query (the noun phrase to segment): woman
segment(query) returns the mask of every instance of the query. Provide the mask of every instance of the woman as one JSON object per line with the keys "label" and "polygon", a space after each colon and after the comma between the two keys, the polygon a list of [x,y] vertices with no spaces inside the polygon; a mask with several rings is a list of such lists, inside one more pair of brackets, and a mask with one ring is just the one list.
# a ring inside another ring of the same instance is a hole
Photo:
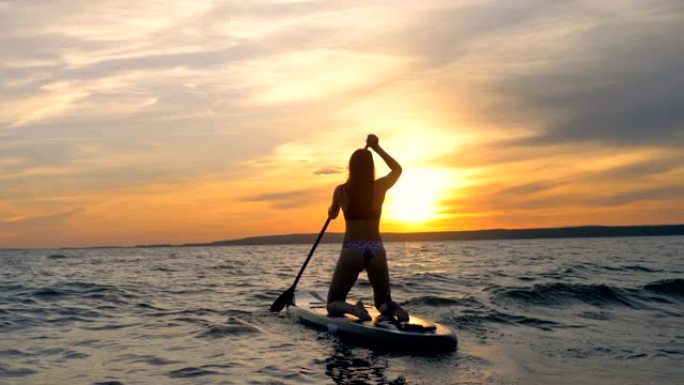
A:
{"label": "woman", "polygon": [[[370,134],[367,139],[367,145],[379,155],[391,169],[390,174],[375,181],[373,157],[368,149],[359,149],[352,154],[349,164],[349,177],[346,183],[336,187],[328,215],[333,219],[337,217],[341,207],[346,221],[346,229],[341,253],[336,266],[328,293],[327,308],[329,314],[335,316],[351,314],[364,321],[371,319],[361,300],[353,305],[346,302],[346,297],[357,279],[359,273],[365,269],[373,289],[375,306],[383,316],[395,316],[400,320],[407,320],[409,315],[390,298],[389,278],[386,254],[379,231],[379,226],[382,206],[387,190],[395,184],[402,172],[401,166],[380,147],[378,137]],[[388,303],[393,304],[389,310]]]}

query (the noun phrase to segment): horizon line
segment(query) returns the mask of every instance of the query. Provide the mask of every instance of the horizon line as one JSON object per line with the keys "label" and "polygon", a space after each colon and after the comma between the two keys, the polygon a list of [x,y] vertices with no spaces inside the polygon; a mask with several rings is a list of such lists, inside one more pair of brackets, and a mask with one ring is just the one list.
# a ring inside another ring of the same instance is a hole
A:
{"label": "horizon line", "polygon": [[[497,232],[521,232],[574,230],[583,229],[597,229],[632,230],[648,228],[674,228],[681,227],[681,229],[675,229],[675,233],[653,234],[646,234],[642,236],[684,235],[684,223],[664,224],[616,225],[584,225],[553,227],[519,228],[495,228],[471,230],[450,230],[428,231],[398,232],[384,232],[383,235],[390,236],[390,240],[383,237],[383,242],[406,242],[410,240],[392,240],[391,236],[429,235],[483,234]],[[239,246],[249,245],[249,241],[267,240],[271,238],[315,237],[318,233],[287,233],[283,234],[275,234],[259,235],[212,241],[175,244],[143,244],[127,246],[121,245],[71,246],[67,246],[52,248],[48,247],[30,248],[6,248],[0,247],[0,250],[67,250],[90,249],[119,248],[144,248],[167,247],[196,247],[219,246]],[[569,235],[543,236],[534,236],[511,238],[502,237],[486,238],[475,238],[469,240],[519,239],[562,238],[576,238],[581,237]],[[342,236],[345,232],[328,232],[323,236],[322,243],[334,243],[338,240],[325,239],[331,236]],[[621,235],[588,235],[588,237],[601,237],[640,236],[638,233]],[[292,242],[280,243],[272,241],[273,242],[265,242],[260,245],[294,244],[305,244],[309,242]],[[456,240],[468,240],[470,239],[452,239]],[[251,245],[259,245],[255,243]]]}

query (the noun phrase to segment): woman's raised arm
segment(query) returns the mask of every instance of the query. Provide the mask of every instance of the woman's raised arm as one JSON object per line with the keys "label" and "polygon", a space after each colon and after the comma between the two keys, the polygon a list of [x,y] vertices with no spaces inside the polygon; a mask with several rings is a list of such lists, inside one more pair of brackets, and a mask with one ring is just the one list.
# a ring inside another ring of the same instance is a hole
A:
{"label": "woman's raised arm", "polygon": [[400,176],[402,172],[402,168],[399,163],[386,152],[379,144],[379,140],[377,136],[370,134],[367,138],[367,145],[377,153],[385,162],[390,169],[390,173],[386,176],[378,180],[387,190],[394,185]]}

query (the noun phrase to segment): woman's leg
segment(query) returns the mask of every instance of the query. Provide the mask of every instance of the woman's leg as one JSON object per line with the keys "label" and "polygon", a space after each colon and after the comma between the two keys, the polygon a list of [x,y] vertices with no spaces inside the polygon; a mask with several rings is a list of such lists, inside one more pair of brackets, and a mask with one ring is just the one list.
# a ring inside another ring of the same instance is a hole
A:
{"label": "woman's leg", "polygon": [[370,317],[360,301],[353,305],[346,303],[346,297],[356,281],[359,273],[363,270],[365,266],[363,256],[353,249],[343,248],[336,266],[328,293],[327,304],[327,308],[329,315],[336,316],[341,316],[348,313],[354,315],[362,320],[370,320]]}
{"label": "woman's leg", "polygon": [[[383,248],[377,251],[367,264],[366,268],[374,293],[374,302],[376,309],[383,314],[387,314],[387,299],[390,294],[390,284],[386,252]],[[407,312],[399,306],[396,302],[392,302],[392,307],[393,313],[399,320],[403,321],[408,320],[409,317]]]}
{"label": "woman's leg", "polygon": [[389,277],[386,253],[384,250],[378,250],[375,254],[369,261],[366,267],[368,277],[373,289],[374,297],[374,303],[376,308],[379,309],[382,304],[384,304],[390,292],[389,283]]}

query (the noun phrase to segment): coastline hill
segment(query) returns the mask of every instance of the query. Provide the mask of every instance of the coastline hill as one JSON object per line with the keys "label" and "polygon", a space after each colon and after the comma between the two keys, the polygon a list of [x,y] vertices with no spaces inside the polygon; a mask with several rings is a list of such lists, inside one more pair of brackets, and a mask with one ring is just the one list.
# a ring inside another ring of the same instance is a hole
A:
{"label": "coastline hill", "polygon": [[[407,233],[383,233],[383,242],[441,241],[466,240],[532,239],[560,238],[611,237],[660,236],[684,235],[684,224],[678,225],[653,225],[631,226],[590,226],[530,229],[498,229],[466,231],[423,232]],[[294,234],[259,236],[205,243],[193,243],[178,245],[141,245],[136,247],[203,246],[269,245],[284,244],[311,244],[315,241],[317,234],[308,233],[304,234]],[[343,233],[326,233],[322,239],[321,243],[342,243]]]}

